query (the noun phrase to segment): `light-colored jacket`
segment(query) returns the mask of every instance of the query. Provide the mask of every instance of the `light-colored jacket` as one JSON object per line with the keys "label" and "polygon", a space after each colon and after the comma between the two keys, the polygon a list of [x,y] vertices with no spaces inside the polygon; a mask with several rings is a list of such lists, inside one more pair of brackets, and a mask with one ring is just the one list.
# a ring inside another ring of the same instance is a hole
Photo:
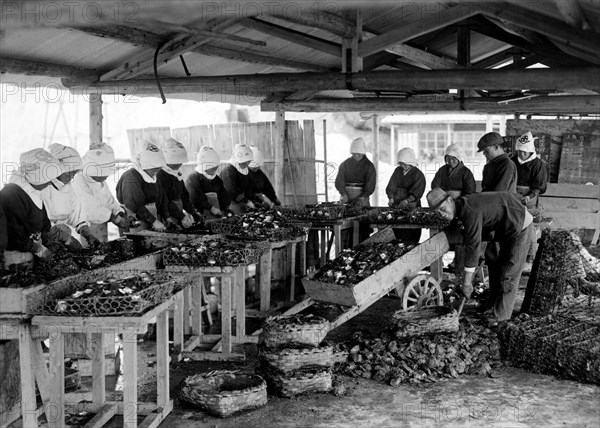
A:
{"label": "light-colored jacket", "polygon": [[110,191],[105,182],[100,183],[94,181],[90,178],[84,177],[83,173],[79,172],[73,179],[72,185],[76,195],[83,207],[85,219],[90,223],[95,224],[99,224],[108,222],[112,214],[116,215],[124,210]]}
{"label": "light-colored jacket", "polygon": [[52,224],[65,224],[70,226],[77,231],[81,227],[87,224],[82,205],[76,195],[70,183],[58,190],[51,185],[48,186],[41,191],[41,196],[49,218]]}

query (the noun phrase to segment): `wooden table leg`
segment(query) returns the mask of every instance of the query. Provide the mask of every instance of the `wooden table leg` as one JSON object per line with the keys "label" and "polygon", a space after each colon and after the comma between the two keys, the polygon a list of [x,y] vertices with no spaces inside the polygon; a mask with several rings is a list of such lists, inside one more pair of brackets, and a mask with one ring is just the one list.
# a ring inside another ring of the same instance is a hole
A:
{"label": "wooden table leg", "polygon": [[222,294],[221,295],[221,303],[222,311],[221,316],[222,324],[221,328],[222,330],[221,334],[222,340],[222,353],[231,353],[232,349],[231,338],[231,318],[232,314],[231,307],[232,298],[231,294],[232,290],[231,283],[233,279],[229,276],[222,276],[221,281]]}
{"label": "wooden table leg", "polygon": [[[443,257],[440,257],[440,258],[434,261],[430,264],[430,271],[432,276],[439,282],[441,282],[443,274]],[[433,236],[439,232],[439,230],[435,229],[430,229],[430,235]]]}
{"label": "wooden table leg", "polygon": [[301,241],[300,246],[300,253],[301,277],[304,277],[307,273],[307,262],[306,251],[307,243],[306,239],[305,239]]}
{"label": "wooden table leg", "polygon": [[185,336],[191,334],[190,317],[190,301],[191,297],[192,287],[188,287],[184,289],[183,294],[183,330]]}
{"label": "wooden table leg", "polygon": [[165,310],[157,316],[157,323],[156,327],[157,333],[156,351],[157,361],[156,369],[157,373],[157,403],[160,407],[166,405],[169,401],[169,354],[168,331],[168,311]]}
{"label": "wooden table leg", "polygon": [[33,370],[40,395],[44,404],[49,402],[50,393],[49,376],[48,369],[42,348],[41,341],[40,339],[32,340],[30,340]]}
{"label": "wooden table leg", "polygon": [[327,257],[327,234],[325,229],[324,229],[320,231],[320,247],[321,251],[320,252],[321,266],[322,266],[326,263]]}
{"label": "wooden table leg", "polygon": [[97,333],[91,333],[92,359],[92,395],[93,403],[100,406],[104,404],[105,400],[105,364],[104,339],[105,335],[102,331]]}
{"label": "wooden table leg", "polygon": [[268,311],[270,307],[271,281],[272,257],[272,249],[270,249],[261,256],[260,263],[260,311],[263,312]]}
{"label": "wooden table leg", "polygon": [[352,229],[353,233],[353,247],[356,247],[359,243],[359,233],[360,225],[359,221],[353,221]]}
{"label": "wooden table leg", "polygon": [[124,375],[123,406],[123,426],[126,428],[137,428],[138,409],[137,386],[138,371],[137,352],[137,343],[136,336],[125,338],[123,345]]}
{"label": "wooden table leg", "polygon": [[245,278],[245,266],[241,266],[236,269],[236,279],[234,289],[235,289],[234,296],[237,302],[236,307],[236,335],[239,338],[245,336]]}
{"label": "wooden table leg", "polygon": [[[50,399],[50,401],[46,409],[46,416],[50,427],[62,428],[65,426],[64,399],[64,333],[58,332],[54,335],[50,335],[49,358]],[[26,370],[31,373],[31,369],[29,366]]]}
{"label": "wooden table leg", "polygon": [[[31,337],[29,325],[24,324],[19,327],[19,354],[20,372],[21,394],[21,412],[24,428],[38,427],[36,413],[35,380],[32,368]],[[52,407],[52,412],[60,412],[59,405]],[[49,426],[60,426],[53,420],[51,423],[49,417]]]}
{"label": "wooden table leg", "polygon": [[187,289],[180,293],[180,294],[175,303],[174,315],[173,320],[173,333],[174,353],[179,357],[183,351],[184,335],[184,294]]}
{"label": "wooden table leg", "polygon": [[202,307],[202,292],[201,287],[203,287],[203,282],[204,278],[201,276],[200,281],[194,283],[191,287],[191,298],[192,322],[191,329],[193,335],[198,336],[202,335],[202,315],[201,311]]}
{"label": "wooden table leg", "polygon": [[334,241],[335,249],[334,256],[336,257],[339,255],[343,248],[342,247],[342,233],[340,225],[335,225],[333,226],[334,234]]}
{"label": "wooden table leg", "polygon": [[296,271],[296,242],[289,243],[291,266],[290,284],[289,293],[286,300],[289,301],[293,301],[295,297],[295,293]]}

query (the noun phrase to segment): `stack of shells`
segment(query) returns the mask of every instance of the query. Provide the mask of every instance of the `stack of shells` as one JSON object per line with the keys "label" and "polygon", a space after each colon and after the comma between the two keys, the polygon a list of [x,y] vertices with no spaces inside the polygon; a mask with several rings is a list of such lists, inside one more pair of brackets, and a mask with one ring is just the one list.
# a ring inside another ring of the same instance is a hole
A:
{"label": "stack of shells", "polygon": [[259,339],[260,374],[267,382],[269,392],[282,397],[293,397],[304,393],[327,392],[332,389],[332,377],[331,372],[334,361],[334,350],[332,346],[322,343],[330,328],[330,323],[326,319],[310,315],[297,315],[269,317],[265,320]]}

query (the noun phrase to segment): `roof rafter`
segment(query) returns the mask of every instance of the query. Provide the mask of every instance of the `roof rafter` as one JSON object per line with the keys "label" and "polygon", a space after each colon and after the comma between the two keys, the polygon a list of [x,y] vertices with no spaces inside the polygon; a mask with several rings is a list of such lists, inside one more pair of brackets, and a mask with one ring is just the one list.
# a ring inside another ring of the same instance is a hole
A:
{"label": "roof rafter", "polygon": [[101,72],[97,70],[88,69],[67,65],[27,60],[2,56],[0,59],[0,73],[6,73],[38,76],[59,77],[65,77],[77,79],[96,79]]}

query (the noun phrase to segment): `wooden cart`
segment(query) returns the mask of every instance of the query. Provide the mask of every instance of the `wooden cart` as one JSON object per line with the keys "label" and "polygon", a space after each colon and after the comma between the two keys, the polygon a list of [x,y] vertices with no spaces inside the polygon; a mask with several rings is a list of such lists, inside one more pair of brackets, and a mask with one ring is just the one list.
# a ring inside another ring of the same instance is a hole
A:
{"label": "wooden cart", "polygon": [[[436,279],[428,272],[423,272],[424,268],[439,260],[449,250],[449,244],[445,233],[437,233],[426,241],[418,245],[400,258],[389,264],[364,280],[351,286],[315,281],[307,277],[302,280],[308,298],[288,310],[286,314],[296,313],[317,302],[333,303],[346,307],[346,311],[330,324],[335,328],[358,314],[389,293],[396,292],[402,299],[405,308],[443,305],[442,291]],[[393,233],[390,228],[386,228],[371,237],[367,242],[387,242],[393,239]]]}

